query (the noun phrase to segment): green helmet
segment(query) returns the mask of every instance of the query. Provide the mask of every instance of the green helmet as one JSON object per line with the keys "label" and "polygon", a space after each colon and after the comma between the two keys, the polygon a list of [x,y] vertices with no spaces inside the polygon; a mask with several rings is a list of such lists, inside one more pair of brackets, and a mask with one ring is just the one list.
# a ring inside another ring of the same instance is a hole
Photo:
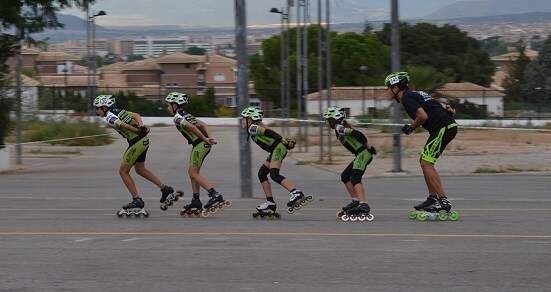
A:
{"label": "green helmet", "polygon": [[325,109],[323,115],[325,119],[329,119],[332,118],[338,121],[344,118],[345,118],[345,113],[344,108],[331,106]]}
{"label": "green helmet", "polygon": [[252,119],[254,121],[261,121],[263,118],[263,111],[259,109],[253,107],[249,107],[245,109],[244,109],[241,114],[244,118],[248,117]]}
{"label": "green helmet", "polygon": [[175,103],[179,105],[182,105],[187,103],[188,101],[187,94],[183,93],[174,92],[170,93],[169,93],[166,98],[166,101],[170,103]]}
{"label": "green helmet", "polygon": [[389,74],[385,79],[385,86],[390,87],[394,85],[405,85],[407,86],[409,82],[409,77],[407,72],[396,72]]}
{"label": "green helmet", "polygon": [[100,95],[96,97],[93,102],[93,106],[97,108],[102,106],[111,107],[115,104],[115,100],[113,96],[114,95]]}

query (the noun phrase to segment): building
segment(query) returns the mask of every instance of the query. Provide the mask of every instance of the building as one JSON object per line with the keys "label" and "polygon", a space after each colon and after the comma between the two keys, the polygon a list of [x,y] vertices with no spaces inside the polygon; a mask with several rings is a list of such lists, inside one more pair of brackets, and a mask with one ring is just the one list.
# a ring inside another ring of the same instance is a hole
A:
{"label": "building", "polygon": [[505,94],[492,88],[487,88],[473,83],[466,82],[462,83],[447,83],[441,88],[437,90],[437,93],[448,99],[451,98],[459,100],[462,103],[466,101],[478,105],[486,107],[487,114],[491,116],[503,117],[504,113],[504,102],[503,98]]}
{"label": "building", "polygon": [[177,52],[185,52],[187,49],[189,41],[189,37],[182,36],[178,38],[155,38],[151,37],[136,39],[134,40],[134,44],[133,55],[139,55],[145,57],[157,57]]}
{"label": "building", "polygon": [[[511,68],[516,60],[517,60],[519,55],[518,52],[509,53],[492,57],[491,59],[496,65],[497,69],[493,77],[493,82],[492,87],[493,87],[499,90],[503,90],[503,83],[509,75]],[[538,57],[539,53],[538,51],[531,50],[527,49],[525,52],[526,56],[532,61]]]}
{"label": "building", "polygon": [[[389,108],[392,102],[387,93],[387,87],[383,86],[367,86],[363,87],[331,87],[331,105],[344,108],[348,116],[357,116],[369,113],[370,110],[377,109],[382,109]],[[321,106],[322,110],[328,106],[327,90],[323,90],[321,93],[321,98],[318,92],[311,93],[306,96],[306,100],[305,111],[307,115],[315,115],[319,114],[320,100],[321,99]]]}

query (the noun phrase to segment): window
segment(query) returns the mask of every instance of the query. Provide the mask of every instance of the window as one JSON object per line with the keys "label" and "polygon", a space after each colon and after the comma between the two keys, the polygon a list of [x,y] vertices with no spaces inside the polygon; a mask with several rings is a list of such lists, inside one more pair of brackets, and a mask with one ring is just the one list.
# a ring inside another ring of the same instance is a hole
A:
{"label": "window", "polygon": [[169,82],[167,83],[166,84],[167,89],[169,87],[178,87],[178,83],[174,82]]}
{"label": "window", "polygon": [[226,79],[224,73],[216,73],[214,76],[214,81],[225,81]]}
{"label": "window", "polygon": [[203,83],[205,82],[205,78],[204,74],[199,74],[197,75],[198,81],[197,79],[198,83]]}
{"label": "window", "polygon": [[225,100],[225,106],[228,107],[236,107],[236,104],[235,97],[226,97]]}

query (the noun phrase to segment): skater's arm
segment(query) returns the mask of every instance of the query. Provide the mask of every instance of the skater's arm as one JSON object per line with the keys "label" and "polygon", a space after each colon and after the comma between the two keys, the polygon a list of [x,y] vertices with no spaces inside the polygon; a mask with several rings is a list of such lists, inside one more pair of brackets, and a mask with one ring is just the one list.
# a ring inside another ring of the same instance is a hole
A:
{"label": "skater's arm", "polygon": [[212,145],[217,143],[213,138],[209,138],[205,137],[201,131],[194,125],[191,123],[186,123],[185,125],[186,129],[190,131],[196,135],[201,139],[207,143],[207,144]]}
{"label": "skater's arm", "polygon": [[415,113],[415,118],[414,122],[410,125],[412,131],[420,127],[427,121],[428,117],[428,116],[425,110],[421,107],[418,107]]}
{"label": "skater's arm", "polygon": [[212,134],[211,133],[207,124],[200,120],[197,120],[197,121],[201,127],[205,132],[209,138],[208,139],[213,141],[213,144],[216,144],[216,141],[214,139]]}

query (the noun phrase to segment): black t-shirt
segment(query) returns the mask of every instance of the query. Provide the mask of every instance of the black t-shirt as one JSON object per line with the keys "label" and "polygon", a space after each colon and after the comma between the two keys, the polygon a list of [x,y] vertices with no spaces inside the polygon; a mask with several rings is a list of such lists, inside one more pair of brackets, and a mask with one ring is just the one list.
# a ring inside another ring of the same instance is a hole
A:
{"label": "black t-shirt", "polygon": [[428,93],[422,91],[416,92],[418,91],[405,90],[403,96],[402,103],[406,112],[411,119],[415,120],[415,116],[416,110],[421,106],[427,114],[428,118],[422,126],[431,133],[443,127],[455,122],[451,114],[437,101],[432,98]]}

